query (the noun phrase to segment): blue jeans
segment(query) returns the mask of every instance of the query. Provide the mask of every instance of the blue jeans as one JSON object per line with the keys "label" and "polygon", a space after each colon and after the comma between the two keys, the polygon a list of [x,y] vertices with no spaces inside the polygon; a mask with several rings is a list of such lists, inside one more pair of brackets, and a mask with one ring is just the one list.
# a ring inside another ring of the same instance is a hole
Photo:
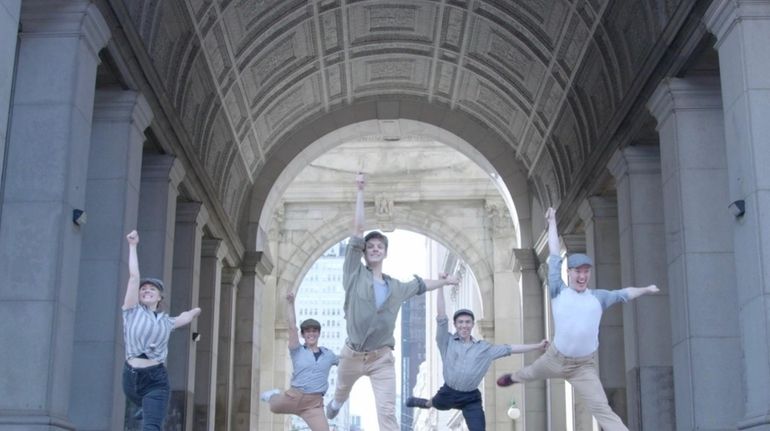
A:
{"label": "blue jeans", "polygon": [[444,384],[438,391],[431,401],[433,407],[439,410],[460,409],[462,413],[469,431],[485,431],[485,418],[482,406],[481,392],[477,389],[467,392],[458,391],[451,388]]}
{"label": "blue jeans", "polygon": [[126,362],[123,372],[123,389],[127,398],[143,409],[143,431],[160,431],[168,409],[170,387],[166,368],[163,364],[142,368],[133,368]]}

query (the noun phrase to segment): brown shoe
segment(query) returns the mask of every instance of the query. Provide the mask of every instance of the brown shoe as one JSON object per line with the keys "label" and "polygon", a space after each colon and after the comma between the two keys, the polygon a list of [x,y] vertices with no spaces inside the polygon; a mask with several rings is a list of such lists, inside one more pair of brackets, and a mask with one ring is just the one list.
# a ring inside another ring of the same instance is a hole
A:
{"label": "brown shoe", "polygon": [[517,382],[512,379],[512,374],[508,373],[501,376],[497,379],[497,385],[501,387],[505,387],[513,385],[513,384]]}

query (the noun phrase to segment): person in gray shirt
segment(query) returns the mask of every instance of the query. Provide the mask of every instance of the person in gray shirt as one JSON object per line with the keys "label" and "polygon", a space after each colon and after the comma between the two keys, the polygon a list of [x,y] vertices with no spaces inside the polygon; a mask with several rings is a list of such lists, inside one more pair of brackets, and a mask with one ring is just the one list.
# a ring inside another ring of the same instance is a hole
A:
{"label": "person in gray shirt", "polygon": [[346,321],[347,337],[346,344],[340,352],[340,363],[337,373],[337,383],[334,399],[327,404],[326,414],[329,419],[336,417],[358,378],[365,376],[370,378],[376,403],[380,431],[401,431],[396,416],[396,379],[393,349],[395,345],[394,332],[396,319],[402,303],[412,297],[448,284],[458,284],[459,278],[454,276],[439,280],[424,280],[416,276],[408,282],[402,282],[383,273],[383,262],[388,252],[388,241],[386,236],[376,230],[364,236],[364,210],[363,193],[365,182],[364,175],[359,173],[356,178],[357,192],[353,231],[349,241],[343,266],[343,286],[345,290],[344,316]]}
{"label": "person in gray shirt", "polygon": [[438,328],[436,340],[443,364],[444,384],[431,400],[409,396],[406,402],[406,407],[429,408],[433,407],[439,410],[457,409],[461,410],[469,431],[484,431],[486,426],[481,394],[478,387],[493,361],[517,353],[523,353],[535,350],[546,350],[549,341],[543,340],[536,344],[515,345],[505,344],[493,344],[472,337],[471,332],[475,324],[475,317],[472,311],[467,309],[458,309],[453,316],[456,333],[450,334],[448,330],[448,318],[446,314],[443,288],[437,292],[437,318]]}
{"label": "person in gray shirt", "polygon": [[326,348],[318,345],[321,327],[319,322],[314,319],[306,319],[300,326],[300,332],[305,341],[304,345],[300,344],[297,332],[294,304],[295,294],[291,292],[286,295],[286,317],[289,340],[288,345],[293,367],[291,382],[291,388],[282,393],[279,389],[274,389],[263,392],[260,397],[264,401],[269,403],[271,412],[283,414],[294,414],[301,417],[312,431],[329,431],[329,424],[324,416],[323,405],[323,396],[328,388],[328,379],[331,367],[339,364],[339,359],[333,352]]}

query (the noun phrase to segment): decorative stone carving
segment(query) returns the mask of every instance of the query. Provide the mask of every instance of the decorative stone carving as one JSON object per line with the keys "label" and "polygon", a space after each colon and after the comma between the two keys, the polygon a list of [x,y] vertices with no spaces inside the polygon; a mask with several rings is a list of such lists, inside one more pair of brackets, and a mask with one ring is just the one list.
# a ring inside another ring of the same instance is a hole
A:
{"label": "decorative stone carving", "polygon": [[389,232],[395,229],[393,220],[394,212],[394,201],[391,195],[381,193],[375,196],[375,214],[378,226],[384,231]]}
{"label": "decorative stone carving", "polygon": [[513,225],[509,211],[502,201],[487,201],[484,206],[485,212],[485,216],[487,220],[487,226],[493,236],[500,236],[513,234]]}
{"label": "decorative stone carving", "polygon": [[277,205],[273,214],[273,218],[268,233],[268,239],[271,241],[281,242],[284,238],[285,228],[285,204],[282,202]]}

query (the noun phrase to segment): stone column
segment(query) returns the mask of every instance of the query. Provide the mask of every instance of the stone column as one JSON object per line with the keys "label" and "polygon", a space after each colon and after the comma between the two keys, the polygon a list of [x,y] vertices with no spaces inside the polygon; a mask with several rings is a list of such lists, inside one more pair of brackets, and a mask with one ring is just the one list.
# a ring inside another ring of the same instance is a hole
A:
{"label": "stone column", "polygon": [[[2,181],[4,161],[6,149],[6,137],[13,85],[16,58],[17,38],[19,24],[21,0],[7,0],[0,3],[0,191],[3,187]],[[2,192],[0,192],[0,216],[2,205]]]}
{"label": "stone column", "polygon": [[[513,249],[514,265],[515,270],[519,272],[522,299],[523,339],[523,343],[535,343],[546,337],[544,321],[545,317],[543,308],[544,296],[543,284],[537,273],[537,257],[532,249]],[[547,430],[547,405],[545,381],[536,381],[521,385],[515,385],[514,389],[519,388],[519,393],[514,395],[518,405],[522,412],[522,416],[517,425],[518,429]],[[531,352],[523,355],[523,366],[530,364],[540,356],[540,352]],[[523,385],[523,395],[520,393]]]}
{"label": "stone column", "polygon": [[152,113],[144,98],[134,91],[96,91],[86,193],[86,206],[88,221],[84,227],[77,302],[74,357],[70,398],[70,417],[79,430],[94,430],[119,429],[123,427],[125,400],[122,390],[121,377],[124,354],[120,308],[123,302],[128,276],[128,248],[125,235],[136,227],[144,129],[150,124]]}
{"label": "stone column", "polygon": [[728,189],[722,106],[719,82],[715,76],[683,79],[668,79],[662,82],[649,101],[650,112],[657,118],[661,152],[668,270],[670,285],[677,430],[711,429],[732,429],[741,418],[743,409],[742,384],[741,353],[731,215],[727,209]]}
{"label": "stone column", "polygon": [[219,353],[220,299],[221,285],[222,260],[227,254],[227,248],[221,239],[204,239],[202,246],[199,305],[202,311],[198,319],[198,331],[201,335],[201,340],[197,343],[194,422],[194,430],[215,430],[216,390]]}
{"label": "stone column", "polygon": [[235,416],[233,423],[234,430],[245,431],[258,427],[258,419],[260,352],[260,322],[262,290],[264,286],[264,278],[272,271],[272,264],[263,252],[246,252],[241,269],[243,274],[238,287],[236,314],[234,370],[234,399],[233,412]]}
{"label": "stone column", "polygon": [[[109,37],[108,27],[95,5],[85,1],[60,2],[26,0],[20,14],[24,29],[19,45],[16,83],[5,163],[6,167],[0,224],[0,313],[3,317],[0,327],[0,364],[4,370],[2,384],[4,395],[0,401],[0,429],[51,430],[72,428],[69,417],[76,300],[81,249],[81,228],[73,223],[73,209],[84,207],[98,51],[105,45]],[[0,7],[3,15],[12,9]]]}
{"label": "stone column", "polygon": [[[208,213],[203,205],[197,202],[181,202],[177,204],[173,256],[173,272],[172,277],[174,285],[170,297],[170,314],[174,316],[198,306],[199,298],[200,269],[203,228],[208,219]],[[175,330],[169,342],[168,371],[171,388],[171,396],[168,416],[166,422],[167,427],[179,427],[186,430],[192,429],[195,386],[196,358],[196,347],[192,340],[191,334],[198,331],[198,320],[196,319],[188,326]]]}
{"label": "stone column", "polygon": [[623,287],[655,284],[662,290],[659,294],[645,296],[623,305],[623,321],[625,348],[628,422],[629,429],[662,431],[675,429],[674,406],[674,387],[672,367],[670,310],[665,257],[665,238],[659,152],[656,147],[636,146],[616,152],[607,167],[616,180],[621,268],[621,282]]}
{"label": "stone column", "polygon": [[226,268],[222,270],[221,281],[219,340],[217,368],[216,410],[215,430],[233,430],[232,422],[233,416],[233,393],[234,379],[233,375],[234,363],[234,347],[237,289],[241,276],[241,271],[237,268]]}
{"label": "stone column", "polygon": [[[596,196],[587,199],[582,203],[578,211],[584,225],[586,244],[586,254],[592,257],[594,264],[589,287],[610,290],[622,288],[621,279],[618,220],[617,215],[617,202],[615,197],[602,197]],[[599,367],[600,377],[611,407],[627,424],[626,386],[622,306],[616,305],[604,311],[600,325],[599,338]]]}
{"label": "stone column", "polygon": [[185,172],[179,161],[175,157],[167,155],[155,155],[145,154],[142,161],[142,174],[137,226],[141,240],[141,244],[138,249],[141,274],[162,279],[166,284],[168,290],[165,297],[170,298],[173,287],[172,278],[172,262],[174,246],[174,232],[176,219],[178,187],[184,177]]}
{"label": "stone column", "polygon": [[704,16],[707,27],[717,38],[716,48],[719,54],[721,88],[726,144],[728,193],[721,205],[723,209],[729,202],[741,200],[745,203],[745,214],[732,220],[733,232],[734,256],[739,312],[743,376],[746,385],[742,398],[745,402],[743,417],[737,424],[737,429],[770,430],[770,394],[767,389],[770,385],[770,318],[767,307],[770,297],[770,239],[767,233],[768,210],[770,206],[770,178],[767,168],[770,157],[770,130],[767,119],[770,115],[770,53],[767,46],[770,35],[770,0],[725,0],[713,3]]}
{"label": "stone column", "polygon": [[[283,389],[285,385],[283,381],[276,380],[275,376],[278,366],[278,361],[286,356],[281,354],[288,344],[279,343],[276,336],[278,327],[285,321],[284,302],[285,289],[278,288],[277,278],[273,275],[265,277],[261,299],[262,307],[262,313],[260,313],[260,324],[261,328],[260,339],[260,362],[261,366],[259,379],[260,383],[259,392],[275,388]],[[282,427],[286,418],[279,414],[271,414],[268,403],[260,403],[260,424],[259,428],[267,430],[276,428],[275,423],[279,422]]]}

